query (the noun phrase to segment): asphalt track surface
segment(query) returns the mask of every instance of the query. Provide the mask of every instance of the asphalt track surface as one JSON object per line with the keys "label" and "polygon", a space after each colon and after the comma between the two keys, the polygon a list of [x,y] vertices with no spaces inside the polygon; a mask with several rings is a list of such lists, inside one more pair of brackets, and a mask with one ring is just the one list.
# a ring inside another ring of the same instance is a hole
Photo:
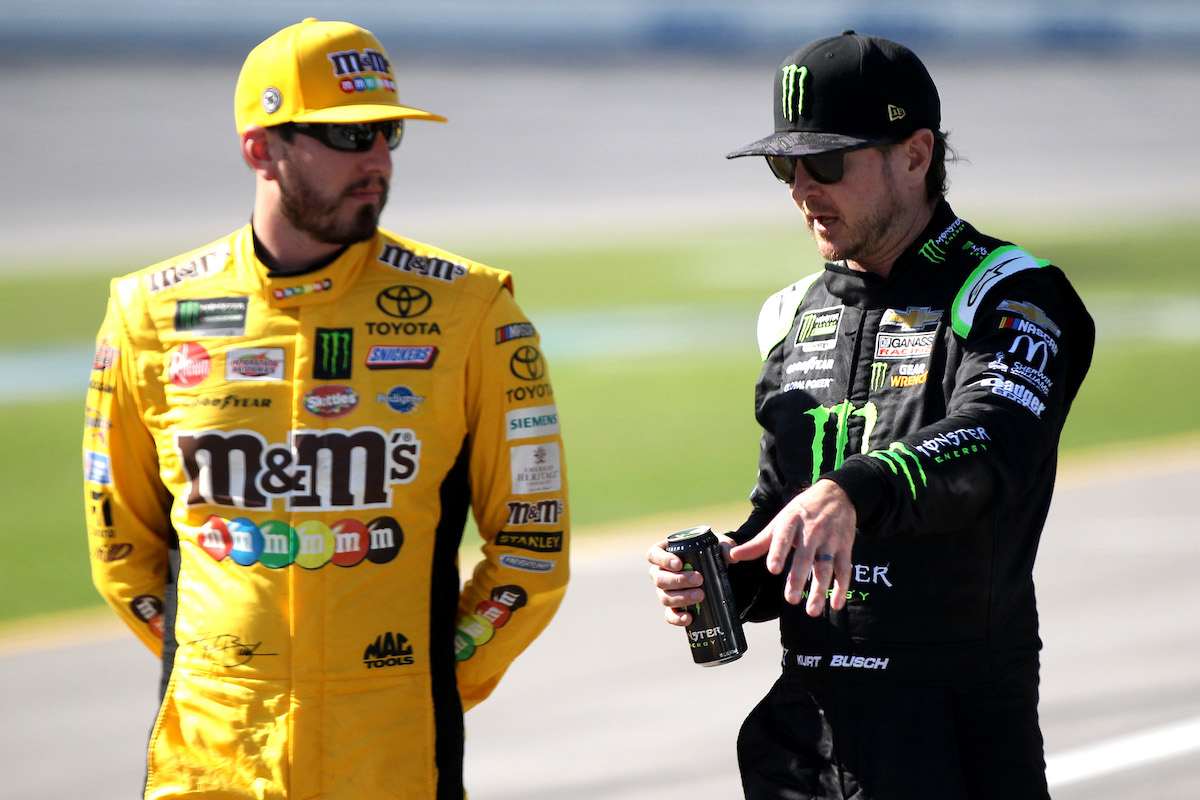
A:
{"label": "asphalt track surface", "polygon": [[[1108,800],[1152,796],[1160,800],[1194,800],[1200,786],[1200,586],[1195,577],[1200,517],[1193,499],[1200,475],[1193,453],[1200,441],[1187,448],[1089,459],[1063,471],[1036,569],[1044,640],[1041,713],[1056,800]],[[696,523],[734,524],[739,509],[700,511],[696,517],[650,520],[580,541],[572,581],[561,611],[540,639],[517,660],[493,696],[467,715],[467,779],[471,800],[658,800],[664,796],[718,800],[741,796],[733,749],[739,722],[778,675],[777,629],[769,624],[749,626],[749,653],[737,662],[710,669],[693,665],[682,632],[664,623],[646,573],[643,551],[655,538]],[[146,740],[155,710],[156,661],[132,636],[104,618],[13,637],[0,643],[0,797],[4,800],[127,800],[139,794]]]}
{"label": "asphalt track surface", "polygon": [[[758,65],[606,66],[603,70],[460,67],[408,69],[406,101],[451,116],[452,124],[410,130],[402,150],[385,225],[462,251],[492,236],[626,235],[664,225],[747,221],[794,225],[794,213],[759,164],[724,162],[723,153],[766,132],[771,55]],[[1194,442],[1125,460],[1105,457],[1063,475],[1037,567],[1044,640],[1042,713],[1055,797],[1059,800],[1200,797],[1200,596],[1196,496],[1200,475]],[[663,623],[641,557],[648,543],[684,526],[737,521],[740,509],[632,524],[613,536],[581,538],[570,589],[558,618],[512,669],[493,697],[468,715],[467,778],[473,800],[732,798],[740,795],[732,751],[738,724],[778,673],[772,626],[752,626],[748,656],[716,670],[692,666],[682,633]],[[161,258],[209,240],[246,221],[250,205],[250,177],[234,157],[229,105],[236,67],[41,64],[0,69],[1,149],[20,158],[5,158],[0,213],[0,269],[22,271],[39,256],[60,254],[64,270],[139,246]],[[1200,104],[1190,103],[1200,72],[1195,63],[939,63],[931,60],[954,141],[970,162],[953,167],[955,208],[987,230],[1006,218],[1127,226],[1164,216],[1196,218]],[[157,664],[128,634],[103,615],[0,639],[0,800],[122,800],[139,795],[144,743],[154,714]],[[69,87],[69,95],[27,90],[33,85]]]}

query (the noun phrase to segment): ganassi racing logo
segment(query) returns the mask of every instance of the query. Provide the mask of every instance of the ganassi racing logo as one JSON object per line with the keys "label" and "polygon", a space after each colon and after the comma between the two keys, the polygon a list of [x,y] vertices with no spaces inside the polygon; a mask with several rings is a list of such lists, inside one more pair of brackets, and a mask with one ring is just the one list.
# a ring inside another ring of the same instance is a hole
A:
{"label": "ganassi racing logo", "polygon": [[421,443],[411,429],[382,430],[371,427],[362,427],[351,430],[292,430],[286,443],[269,444],[261,434],[253,430],[177,432],[174,443],[188,486],[185,502],[189,506],[210,505],[252,509],[268,509],[276,498],[286,498],[286,510],[330,510],[384,508],[392,506],[392,485],[411,483],[418,474]]}

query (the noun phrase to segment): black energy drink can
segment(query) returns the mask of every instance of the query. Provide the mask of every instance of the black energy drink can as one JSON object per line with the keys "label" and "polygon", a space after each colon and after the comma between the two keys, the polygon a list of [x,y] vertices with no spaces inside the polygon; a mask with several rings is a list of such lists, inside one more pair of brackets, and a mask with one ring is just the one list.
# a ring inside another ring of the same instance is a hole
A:
{"label": "black energy drink can", "polygon": [[683,562],[683,569],[698,571],[703,577],[704,600],[686,608],[693,618],[686,630],[694,661],[703,666],[717,666],[740,658],[748,650],[743,630],[733,597],[725,563],[718,538],[708,526],[699,526],[668,535],[666,550],[680,557]]}

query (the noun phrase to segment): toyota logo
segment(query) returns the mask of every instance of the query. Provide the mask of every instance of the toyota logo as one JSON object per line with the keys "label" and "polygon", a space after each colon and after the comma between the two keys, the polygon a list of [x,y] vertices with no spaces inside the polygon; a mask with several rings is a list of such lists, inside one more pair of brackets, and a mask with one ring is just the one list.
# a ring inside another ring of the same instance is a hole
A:
{"label": "toyota logo", "polygon": [[539,380],[546,375],[546,365],[540,352],[536,347],[529,345],[519,346],[510,359],[510,369],[513,375],[522,380],[529,381]]}
{"label": "toyota logo", "polygon": [[416,317],[425,313],[432,306],[432,299],[428,292],[418,287],[407,285],[396,285],[388,288],[380,292],[376,300],[378,308],[386,314],[393,317],[406,318]]}

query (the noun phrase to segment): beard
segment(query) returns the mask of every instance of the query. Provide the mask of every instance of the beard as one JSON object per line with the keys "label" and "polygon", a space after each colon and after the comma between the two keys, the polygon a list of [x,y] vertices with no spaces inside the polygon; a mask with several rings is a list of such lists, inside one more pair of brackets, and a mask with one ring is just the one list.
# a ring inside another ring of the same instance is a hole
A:
{"label": "beard", "polygon": [[819,234],[814,227],[814,219],[806,214],[806,224],[822,257],[829,261],[870,262],[872,258],[887,248],[896,234],[894,230],[904,214],[904,205],[894,178],[890,172],[881,168],[881,189],[872,205],[862,211],[861,216],[852,223],[842,218],[847,228],[836,243]]}
{"label": "beard", "polygon": [[388,181],[380,177],[382,195],[378,203],[363,203],[347,219],[343,210],[349,196],[354,192],[370,186],[373,178],[363,178],[332,196],[324,195],[297,170],[287,169],[280,172],[278,181],[281,198],[281,211],[293,227],[308,234],[320,242],[339,245],[348,245],[370,239],[376,232],[380,215],[387,201]]}

